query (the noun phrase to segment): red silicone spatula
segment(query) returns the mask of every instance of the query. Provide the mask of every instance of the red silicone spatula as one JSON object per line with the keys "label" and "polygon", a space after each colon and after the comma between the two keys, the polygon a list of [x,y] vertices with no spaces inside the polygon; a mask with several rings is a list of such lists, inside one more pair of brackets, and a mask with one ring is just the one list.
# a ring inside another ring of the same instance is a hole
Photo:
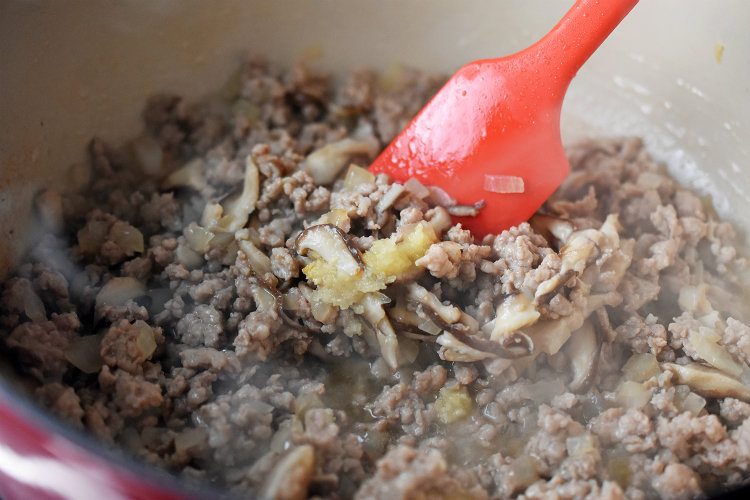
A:
{"label": "red silicone spatula", "polygon": [[508,57],[476,61],[461,68],[370,166],[369,172],[389,174],[394,180],[402,182],[414,177],[424,184],[440,187],[463,205],[472,205],[484,199],[485,205],[476,217],[456,217],[454,222],[460,222],[476,236],[499,232],[529,219],[566,177],[569,170],[560,135],[560,113],[565,92],[578,70],[639,0],[578,0],[551,32],[529,48]]}

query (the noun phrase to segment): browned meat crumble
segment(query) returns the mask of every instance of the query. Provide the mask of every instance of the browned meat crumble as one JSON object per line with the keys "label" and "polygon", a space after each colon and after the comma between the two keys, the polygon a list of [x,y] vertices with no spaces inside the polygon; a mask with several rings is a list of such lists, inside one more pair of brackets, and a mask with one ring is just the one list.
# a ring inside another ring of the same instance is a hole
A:
{"label": "browned meat crumble", "polygon": [[3,287],[0,337],[7,359],[33,382],[35,396],[53,411],[102,440],[192,480],[209,482],[236,491],[256,490],[273,499],[605,499],[695,498],[746,482],[750,471],[750,330],[746,305],[747,260],[739,253],[734,228],[718,220],[703,199],[679,187],[633,138],[586,141],[570,149],[571,175],[531,222],[479,240],[451,221],[449,196],[416,183],[398,187],[351,164],[365,167],[437,90],[443,79],[404,70],[398,82],[381,80],[371,71],[354,72],[344,86],[300,66],[287,74],[254,58],[217,94],[197,104],[173,95],[156,96],[146,105],[144,134],[118,149],[98,138],[91,141],[91,179],[80,192],[62,196],[50,189],[38,198],[42,222],[49,230]]}

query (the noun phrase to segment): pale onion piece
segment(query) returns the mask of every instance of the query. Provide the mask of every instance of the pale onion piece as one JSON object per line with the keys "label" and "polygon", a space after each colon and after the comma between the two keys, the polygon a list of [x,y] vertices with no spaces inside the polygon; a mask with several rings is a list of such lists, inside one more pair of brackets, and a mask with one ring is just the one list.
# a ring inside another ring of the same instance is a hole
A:
{"label": "pale onion piece", "polygon": [[419,343],[412,339],[402,337],[399,340],[399,357],[402,363],[402,364],[406,364],[413,363],[416,359],[419,353]]}
{"label": "pale onion piece", "polygon": [[513,459],[510,465],[507,479],[510,486],[509,496],[526,489],[540,479],[538,466],[536,461],[530,455],[523,454]]}
{"label": "pale onion piece", "polygon": [[382,213],[391,208],[396,201],[406,190],[403,185],[399,184],[392,184],[390,188],[376,206],[376,213]]}
{"label": "pale onion piece", "polygon": [[363,267],[352,254],[340,231],[335,227],[328,224],[309,227],[301,232],[296,239],[295,243],[297,251],[300,255],[307,255],[309,249],[313,251],[330,264],[334,265],[339,269],[353,276],[361,276],[363,272]]}
{"label": "pale onion piece", "polygon": [[420,181],[413,177],[410,177],[404,184],[404,188],[416,196],[417,198],[422,199],[426,198],[430,196],[430,192]]}
{"label": "pale onion piece", "polygon": [[262,277],[267,273],[271,272],[271,260],[265,253],[260,250],[248,240],[239,241],[239,248],[246,256],[256,274]]}
{"label": "pale onion piece", "polygon": [[564,350],[571,362],[573,371],[573,378],[569,385],[570,389],[575,392],[587,389],[595,375],[601,348],[601,344],[591,321],[586,320],[580,328],[572,332],[570,338],[564,346]]}
{"label": "pale onion piece", "polygon": [[444,330],[443,333],[437,337],[436,342],[446,348],[441,352],[441,357],[447,361],[470,362],[496,357],[495,355],[472,348],[461,342],[450,333]]}
{"label": "pale onion piece", "polygon": [[108,235],[109,239],[113,241],[117,246],[126,251],[127,255],[132,255],[134,253],[142,253],[144,250],[144,238],[142,234],[139,230],[128,223],[121,221],[117,221],[112,227]]}
{"label": "pale onion piece", "polygon": [[330,322],[333,318],[336,313],[336,308],[330,304],[317,300],[313,300],[310,304],[311,308],[311,312],[314,319],[324,324]]}
{"label": "pale onion piece", "polygon": [[247,224],[250,215],[255,209],[259,194],[259,170],[251,155],[246,156],[245,179],[243,189],[239,197],[226,202],[223,213],[227,217],[231,216],[235,218],[226,226],[226,231],[233,232],[243,227]]}
{"label": "pale onion piece", "polygon": [[360,314],[375,328],[377,341],[380,348],[380,353],[386,362],[391,371],[395,372],[401,362],[398,346],[398,339],[384,311],[383,306],[389,299],[382,294],[375,292],[369,292],[360,300],[355,310]]}
{"label": "pale onion piece", "polygon": [[306,157],[304,161],[300,164],[300,169],[308,173],[314,180],[317,185],[331,184],[353,156],[363,154],[372,159],[376,156],[377,150],[369,142],[361,140],[354,140],[349,137],[340,141],[329,144],[315,151]]}
{"label": "pale onion piece", "polygon": [[539,404],[550,404],[553,399],[557,396],[565,393],[568,390],[561,379],[556,379],[551,381],[547,380],[541,380],[537,382],[519,387],[519,394],[525,398],[529,399]]}
{"label": "pale onion piece", "polygon": [[705,406],[706,400],[702,397],[692,392],[687,385],[677,385],[675,389],[674,403],[680,412],[689,411],[695,416],[698,416],[699,414]]}
{"label": "pale onion piece", "polygon": [[461,420],[469,416],[473,409],[473,403],[472,399],[464,388],[450,389],[444,387],[439,390],[438,396],[434,404],[434,409],[439,419],[445,424],[450,424]]}
{"label": "pale onion piece", "polygon": [[258,413],[263,414],[268,414],[272,413],[275,408],[271,405],[267,403],[254,398],[250,398],[242,401],[246,403],[253,407]]}
{"label": "pale onion piece", "polygon": [[300,421],[303,421],[307,412],[311,409],[326,408],[326,406],[317,394],[313,392],[304,392],[295,397],[295,415]]}
{"label": "pale onion piece", "polygon": [[628,360],[622,368],[623,375],[626,380],[642,383],[652,378],[657,377],[661,374],[658,361],[655,355],[648,353],[641,354],[635,353]]}
{"label": "pale onion piece", "polygon": [[430,193],[429,199],[436,205],[444,207],[448,207],[455,206],[458,202],[453,198],[445,191],[439,187],[435,186],[426,186]]}
{"label": "pale onion piece", "polygon": [[485,174],[484,181],[484,189],[489,192],[503,194],[522,193],[525,191],[523,178],[515,176],[505,175],[497,175]]}
{"label": "pale onion piece", "polygon": [[632,409],[636,409],[644,407],[650,400],[654,390],[647,388],[642,384],[632,381],[625,381],[620,388],[615,399],[617,404],[622,407]]}
{"label": "pale onion piece", "polygon": [[272,437],[268,448],[273,452],[280,453],[289,450],[292,446],[292,433],[293,419],[287,419],[280,423],[277,430]]}
{"label": "pale onion piece", "polygon": [[131,146],[137,163],[143,172],[150,176],[156,176],[161,173],[164,155],[161,146],[157,140],[150,136],[144,134],[133,140]]}
{"label": "pale onion piece", "polygon": [[100,334],[72,338],[64,354],[66,359],[78,369],[87,374],[98,373],[104,363],[100,350],[101,340],[103,336]]}
{"label": "pale onion piece", "polygon": [[588,430],[582,434],[575,436],[568,437],[566,440],[566,448],[569,456],[577,456],[596,451],[598,448],[596,439]]}
{"label": "pale onion piece", "polygon": [[275,467],[271,473],[263,489],[262,498],[266,500],[302,500],[307,497],[308,486],[314,474],[315,454],[312,446],[305,444],[291,450]]}
{"label": "pale onion piece", "polygon": [[496,310],[496,316],[493,330],[490,338],[495,341],[499,341],[508,334],[526,326],[534,324],[539,318],[541,314],[525,294],[519,293],[508,297],[499,304]]}
{"label": "pale onion piece", "polygon": [[24,314],[34,323],[46,322],[47,320],[46,310],[42,300],[34,291],[30,286],[24,286],[22,294],[22,302],[24,309]]}
{"label": "pale onion piece", "polygon": [[137,320],[133,325],[137,330],[136,344],[145,359],[150,359],[157,346],[153,329],[147,323],[142,320]]}
{"label": "pale onion piece", "polygon": [[[191,222],[183,231],[187,244],[192,250],[202,254],[206,252],[211,241],[215,236],[212,232],[205,229],[194,222]],[[222,233],[223,235],[227,233]]]}
{"label": "pale onion piece", "polygon": [[684,311],[696,312],[695,316],[704,316],[709,314],[714,310],[707,298],[706,293],[709,285],[703,284],[696,286],[686,286],[681,288],[678,300],[678,304]]}
{"label": "pale onion piece", "polygon": [[183,166],[173,172],[162,182],[161,187],[164,191],[180,187],[189,187],[194,189],[200,191],[208,186],[203,174],[205,167],[205,161],[199,157],[190,161]]}
{"label": "pale onion piece", "polygon": [[274,295],[263,287],[259,286],[254,286],[255,292],[254,297],[258,311],[263,312],[267,312],[272,311],[276,309],[276,299]]}
{"label": "pale onion piece", "polygon": [[98,310],[103,307],[110,306],[114,307],[123,305],[129,301],[146,294],[146,286],[140,281],[132,277],[116,277],[107,282],[102,288],[96,296],[95,307]]}
{"label": "pale onion piece", "polygon": [[710,313],[704,316],[695,318],[707,327],[711,329],[718,329],[722,331],[726,328],[726,324],[722,320],[718,311],[715,310]]}
{"label": "pale onion piece", "polygon": [[332,320],[336,312],[335,307],[325,302],[315,299],[312,289],[302,282],[298,287],[298,288],[306,300],[309,302],[311,311],[313,318],[322,323],[327,323]]}
{"label": "pale onion piece", "polygon": [[420,303],[434,311],[446,324],[454,324],[460,320],[462,311],[459,308],[449,304],[447,305],[442,304],[434,294],[416,283],[410,283],[407,287],[407,298]]}
{"label": "pale onion piece", "polygon": [[750,388],[742,382],[715,368],[693,363],[686,365],[680,365],[673,363],[661,363],[660,365],[663,370],[669,370],[676,375],[677,383],[689,386],[692,391],[704,397],[713,398],[719,398],[730,397],[742,400],[746,402],[750,402]]}
{"label": "pale onion piece", "polygon": [[[204,250],[207,251],[212,248],[216,249],[227,250],[235,241],[235,235],[230,232],[220,233],[216,234],[206,231],[207,234],[210,238]],[[195,243],[199,248],[204,242],[200,239],[202,235],[197,235],[199,239]],[[204,231],[206,229],[200,228]]]}
{"label": "pale onion piece", "polygon": [[727,373],[735,378],[740,378],[744,372],[741,364],[734,360],[727,350],[717,342],[722,339],[717,333],[710,329],[705,327],[701,327],[697,330],[689,330],[689,338],[697,354],[704,360],[713,366]]}
{"label": "pale onion piece", "polygon": [[202,214],[201,221],[201,226],[213,232],[224,232],[223,228],[220,226],[223,210],[221,205],[213,201],[207,203]]}
{"label": "pale onion piece", "polygon": [[80,251],[85,254],[95,254],[99,252],[103,243],[105,242],[109,229],[109,225],[106,221],[90,220],[86,224],[77,234],[79,247]]}
{"label": "pale onion piece", "polygon": [[379,357],[370,364],[370,372],[375,378],[380,380],[388,378],[391,374],[390,370],[386,362],[383,357]]}
{"label": "pale onion piece", "polygon": [[347,211],[342,209],[335,209],[322,215],[313,225],[331,224],[337,227],[346,233],[348,232],[351,226],[351,222]]}
{"label": "pale onion piece", "polygon": [[35,200],[36,208],[44,228],[49,231],[57,233],[64,226],[62,198],[61,194],[55,189],[46,189],[37,196]]}
{"label": "pale onion piece", "polygon": [[201,268],[205,261],[202,255],[198,253],[185,244],[180,243],[175,251],[175,255],[180,264],[189,271]]}
{"label": "pale onion piece", "polygon": [[376,179],[374,174],[371,173],[367,170],[354,164],[351,164],[348,169],[344,179],[344,189],[350,191],[362,184],[369,183],[374,183]]}
{"label": "pale onion piece", "polygon": [[176,435],[174,441],[175,453],[179,454],[196,447],[200,446],[208,440],[208,434],[205,429],[198,427],[194,428],[189,428],[184,430]]}
{"label": "pale onion piece", "polygon": [[443,330],[435,324],[431,319],[426,319],[420,322],[417,326],[420,330],[432,335],[439,335]]}

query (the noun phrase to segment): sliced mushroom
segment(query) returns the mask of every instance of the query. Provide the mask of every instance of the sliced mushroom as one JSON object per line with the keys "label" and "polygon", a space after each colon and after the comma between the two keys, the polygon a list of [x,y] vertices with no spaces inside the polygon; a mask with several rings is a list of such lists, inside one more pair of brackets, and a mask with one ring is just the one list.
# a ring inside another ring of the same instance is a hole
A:
{"label": "sliced mushroom", "polygon": [[443,305],[435,295],[416,283],[410,283],[407,287],[407,299],[423,305],[427,308],[432,311],[444,322],[450,325],[458,322],[461,318],[462,311],[459,308],[452,305]]}
{"label": "sliced mushroom", "polygon": [[353,276],[361,276],[365,268],[357,249],[349,245],[345,233],[334,224],[322,224],[307,228],[298,235],[295,241],[296,251],[301,255],[307,255],[310,250],[315,252],[328,263]]}
{"label": "sliced mushroom", "polygon": [[246,158],[245,179],[242,192],[239,196],[226,202],[224,210],[225,216],[229,216],[233,217],[232,223],[227,227],[227,231],[233,232],[243,227],[247,224],[250,215],[255,209],[258,200],[260,184],[258,167],[251,156],[249,154]]}
{"label": "sliced mushroom", "polygon": [[595,377],[601,352],[602,340],[602,336],[593,323],[592,319],[595,315],[586,320],[580,328],[572,332],[570,338],[566,343],[564,347],[565,352],[571,361],[573,372],[573,378],[569,385],[570,390],[577,393],[584,392],[590,387]]}
{"label": "sliced mushroom", "polygon": [[456,205],[445,207],[447,212],[452,216],[463,217],[473,217],[477,216],[479,212],[486,204],[484,200],[480,200],[480,201],[473,205]]}
{"label": "sliced mushroom", "polygon": [[402,194],[407,191],[403,185],[399,184],[393,184],[376,206],[376,213],[382,213],[392,207],[393,205]]}
{"label": "sliced mushroom", "polygon": [[315,464],[315,454],[312,445],[302,445],[288,452],[273,469],[263,490],[262,498],[269,500],[302,500],[307,497],[308,487],[313,476]]}
{"label": "sliced mushroom", "polygon": [[529,223],[535,231],[545,237],[548,242],[552,243],[556,240],[564,245],[568,242],[570,236],[575,231],[575,227],[572,221],[554,216],[536,213],[529,219]]}
{"label": "sliced mushroom", "polygon": [[271,273],[271,262],[269,257],[263,252],[258,249],[253,243],[248,240],[241,240],[239,243],[239,247],[246,257],[255,273],[259,276],[265,278],[266,274]]}
{"label": "sliced mushroom", "polygon": [[560,273],[541,283],[536,290],[533,302],[534,305],[547,304],[554,298],[571,279],[578,275],[574,269],[569,269],[563,273]]}
{"label": "sliced mushroom", "polygon": [[506,336],[499,342],[480,338],[466,333],[452,331],[452,336],[458,341],[473,349],[505,359],[517,359],[529,356],[534,352],[534,345],[532,339],[527,335],[519,331],[514,332]]}
{"label": "sliced mushroom", "polygon": [[673,363],[660,363],[661,370],[669,370],[676,375],[677,383],[689,386],[692,391],[704,397],[717,398],[729,397],[742,400],[750,403],[750,387],[720,370],[710,367],[693,363],[686,365],[680,365]]}
{"label": "sliced mushroom", "polygon": [[493,329],[490,340],[497,341],[501,340],[505,336],[519,329],[533,324],[540,318],[541,314],[524,293],[518,293],[508,297],[500,303],[496,310],[496,316]]}
{"label": "sliced mushroom", "polygon": [[353,310],[359,314],[372,325],[376,332],[377,339],[382,356],[391,371],[395,372],[399,365],[399,355],[398,340],[394,330],[387,317],[382,305],[390,300],[384,294],[370,292],[366,294]]}

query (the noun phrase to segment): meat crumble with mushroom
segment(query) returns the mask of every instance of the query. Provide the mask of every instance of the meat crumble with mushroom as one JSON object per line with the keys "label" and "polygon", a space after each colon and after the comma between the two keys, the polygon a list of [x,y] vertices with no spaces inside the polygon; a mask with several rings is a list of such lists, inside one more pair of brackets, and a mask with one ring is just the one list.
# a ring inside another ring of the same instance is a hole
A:
{"label": "meat crumble with mushroom", "polygon": [[118,148],[96,137],[90,144],[91,172],[80,192],[39,194],[36,211],[46,231],[2,290],[0,341],[6,358],[42,404],[100,440],[193,481],[210,483],[234,492],[256,491],[268,499],[606,499],[697,498],[746,483],[750,475],[750,329],[747,309],[748,267],[731,224],[719,221],[705,200],[678,186],[635,138],[588,140],[568,149],[572,174],[530,222],[479,240],[451,219],[481,211],[483,205],[457,206],[445,192],[412,180],[402,185],[364,169],[445,80],[406,69],[395,83],[368,71],[353,72],[344,86],[300,65],[287,74],[261,59],[252,59],[215,95],[195,103],[174,95],[158,95],[147,102],[144,133]]}

